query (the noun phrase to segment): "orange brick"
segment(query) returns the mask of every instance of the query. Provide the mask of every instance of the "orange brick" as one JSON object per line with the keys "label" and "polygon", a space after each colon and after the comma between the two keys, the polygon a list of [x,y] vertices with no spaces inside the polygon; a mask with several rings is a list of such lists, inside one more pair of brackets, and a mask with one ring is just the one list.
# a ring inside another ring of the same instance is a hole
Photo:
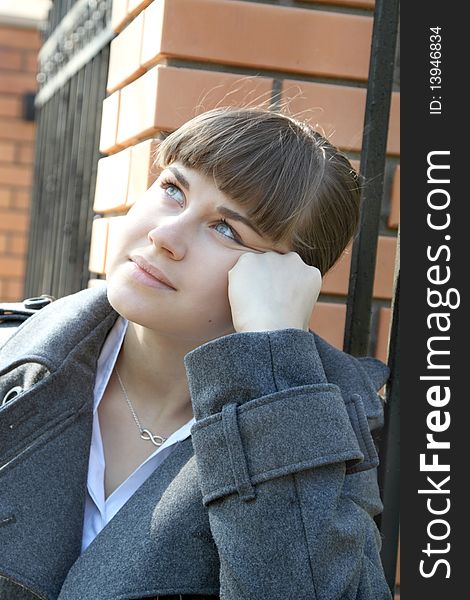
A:
{"label": "orange brick", "polygon": [[323,302],[319,301],[315,306],[308,326],[319,335],[333,345],[339,349],[343,348],[344,331],[346,316],[346,305],[344,304]]}
{"label": "orange brick", "polygon": [[24,57],[23,62],[23,67],[25,71],[32,73],[37,74],[38,70],[38,53],[35,51],[31,52],[27,52]]}
{"label": "orange brick", "polygon": [[135,79],[146,70],[140,66],[140,61],[144,19],[144,13],[140,13],[111,43],[107,88],[107,92],[111,92],[126,83]]}
{"label": "orange brick", "polygon": [[0,231],[9,232],[13,231],[25,233],[28,227],[29,219],[28,215],[21,212],[15,211],[15,212],[8,210],[4,209],[0,209]]}
{"label": "orange brick", "polygon": [[254,104],[267,106],[270,102],[272,79],[258,77],[242,77],[233,74],[191,69],[167,67],[158,65],[121,90],[121,102],[119,116],[117,143],[123,145],[129,145],[134,141],[152,136],[158,131],[172,131],[197,114],[218,106],[230,105],[235,106]]}
{"label": "orange brick", "polygon": [[145,26],[142,59],[144,65],[153,65],[165,57],[170,57],[297,73],[367,80],[372,28],[372,17],[365,16],[247,2],[236,0],[166,0],[152,3],[145,11]]}
{"label": "orange brick", "polygon": [[33,141],[35,136],[35,127],[33,123],[23,121],[19,119],[5,118],[0,118],[0,130],[2,135],[2,139],[7,139],[23,141]]}
{"label": "orange brick", "polygon": [[113,31],[118,32],[125,26],[130,17],[128,14],[127,5],[128,7],[128,0],[113,0],[112,6],[111,23]]}
{"label": "orange brick", "polygon": [[128,0],[128,6],[127,8],[128,14],[132,16],[138,13],[149,5],[154,0]]}
{"label": "orange brick", "polygon": [[[21,116],[21,102],[19,97],[15,95],[0,94],[0,117],[17,117]],[[3,131],[2,136],[3,138]]]}
{"label": "orange brick", "polygon": [[88,280],[87,288],[94,288],[94,287],[106,285],[106,279],[102,279],[92,278]]}
{"label": "orange brick", "polygon": [[11,234],[8,245],[8,251],[10,254],[25,257],[27,251],[28,243],[28,239],[26,235],[18,234]]}
{"label": "orange brick", "polygon": [[127,206],[131,206],[135,201],[139,199],[158,177],[158,169],[153,165],[155,150],[158,144],[158,140],[147,140],[136,145],[131,148],[131,158],[129,183],[127,197]]}
{"label": "orange brick", "polygon": [[22,209],[29,210],[30,205],[31,201],[31,189],[16,189],[12,194],[11,207],[17,209]]}
{"label": "orange brick", "polygon": [[32,179],[32,169],[28,166],[11,165],[7,166],[0,166],[0,185],[9,185],[21,187],[22,186],[30,186]]}
{"label": "orange brick", "polygon": [[35,91],[37,88],[37,83],[34,74],[17,72],[11,73],[0,71],[0,93],[17,94],[23,94],[27,92]]}
{"label": "orange brick", "polygon": [[11,190],[7,187],[0,187],[0,208],[5,208],[10,207],[11,200],[12,196],[12,194]]}
{"label": "orange brick", "polygon": [[93,220],[91,240],[89,264],[89,270],[94,273],[103,274],[105,267],[107,242],[108,240],[109,218],[96,218]]}
{"label": "orange brick", "polygon": [[[121,234],[121,229],[123,222],[124,216],[120,216],[116,217],[109,218],[109,229],[106,248],[106,264],[110,258],[109,257],[113,255],[114,251],[115,244],[119,241]],[[106,265],[105,266],[105,273],[106,271]]]}
{"label": "orange brick", "polygon": [[378,359],[384,362],[387,362],[389,333],[391,314],[391,308],[381,307],[379,310],[379,316],[377,336],[376,352],[375,355]]}
{"label": "orange brick", "polygon": [[393,180],[391,194],[390,215],[389,213],[388,226],[391,228],[397,229],[399,224],[400,202],[400,166],[398,165],[395,170]]}
{"label": "orange brick", "polygon": [[[361,151],[362,135],[366,96],[366,89],[347,86],[286,80],[282,85],[282,103],[285,107],[284,111],[291,115],[308,122],[317,129],[333,143],[345,150]],[[399,154],[399,94],[393,93],[392,100],[387,151],[391,154]]]}
{"label": "orange brick", "polygon": [[118,122],[120,106],[120,96],[121,92],[117,91],[105,99],[103,103],[101,126],[99,149],[103,153],[108,153],[117,151],[120,148],[116,142]]}
{"label": "orange brick", "polygon": [[8,233],[3,232],[5,233],[0,233],[0,255],[3,254],[7,254],[8,252],[8,245],[9,237]]}
{"label": "orange brick", "polygon": [[12,302],[20,301],[24,299],[24,278],[23,277],[19,278],[11,278],[4,281],[4,285],[5,301],[14,301]]}
{"label": "orange brick", "polygon": [[2,277],[23,277],[25,269],[25,261],[21,258],[9,256],[0,256],[0,272],[2,275]]}
{"label": "orange brick", "polygon": [[127,196],[131,156],[131,150],[128,148],[110,156],[102,158],[98,161],[97,179],[95,192],[94,205],[94,211],[104,213],[112,211],[125,209]]}
{"label": "orange brick", "polygon": [[27,164],[32,164],[34,161],[34,148],[32,144],[26,144],[21,144],[18,148],[17,158],[20,163]]}
{"label": "orange brick", "polygon": [[14,162],[15,158],[15,144],[11,142],[0,141],[0,163],[10,162]]}
{"label": "orange brick", "polygon": [[[393,290],[393,279],[397,241],[395,237],[379,236],[378,244],[376,265],[374,278],[373,295],[376,298],[392,299]],[[349,276],[351,257],[351,248],[349,246],[344,254],[328,273],[324,276],[322,288],[322,292],[337,295],[347,295],[349,282]]]}
{"label": "orange brick", "polygon": [[34,49],[39,50],[42,44],[41,35],[38,29],[3,26],[0,26],[0,46],[25,49]]}
{"label": "orange brick", "polygon": [[4,70],[21,71],[23,62],[23,56],[21,51],[10,49],[11,48],[0,47],[0,69]]}

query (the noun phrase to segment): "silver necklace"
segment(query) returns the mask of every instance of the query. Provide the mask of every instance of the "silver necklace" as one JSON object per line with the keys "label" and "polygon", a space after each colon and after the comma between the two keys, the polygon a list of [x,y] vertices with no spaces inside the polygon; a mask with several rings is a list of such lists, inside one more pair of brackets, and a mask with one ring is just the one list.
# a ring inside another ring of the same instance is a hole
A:
{"label": "silver necklace", "polygon": [[133,416],[135,422],[140,432],[140,436],[143,440],[147,441],[151,441],[154,445],[158,447],[162,445],[168,438],[153,434],[149,429],[143,428],[129,398],[120,376],[116,364],[115,366],[115,371],[121,388],[123,392],[124,396]]}

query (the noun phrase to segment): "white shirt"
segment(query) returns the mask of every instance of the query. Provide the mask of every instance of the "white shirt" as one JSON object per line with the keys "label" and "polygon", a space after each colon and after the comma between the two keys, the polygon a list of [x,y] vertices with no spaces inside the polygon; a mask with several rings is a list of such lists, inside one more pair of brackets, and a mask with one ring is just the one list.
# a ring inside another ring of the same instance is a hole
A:
{"label": "white shirt", "polygon": [[113,492],[106,500],[105,497],[104,484],[105,460],[98,414],[98,407],[111,375],[121,347],[128,324],[127,320],[122,317],[118,317],[117,321],[110,331],[104,344],[98,360],[94,391],[94,402],[92,436],[89,462],[86,499],[81,551],[83,552],[93,540],[134,493],[176,447],[179,442],[190,436],[190,429],[195,421],[194,417],[175,432],[159,447],[123,482]]}

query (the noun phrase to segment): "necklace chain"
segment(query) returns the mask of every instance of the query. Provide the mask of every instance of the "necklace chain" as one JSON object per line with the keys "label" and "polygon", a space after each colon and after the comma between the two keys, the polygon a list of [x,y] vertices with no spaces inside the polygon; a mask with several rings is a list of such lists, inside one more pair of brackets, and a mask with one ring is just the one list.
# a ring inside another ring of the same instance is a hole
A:
{"label": "necklace chain", "polygon": [[149,429],[143,428],[134,408],[129,398],[126,390],[120,376],[116,364],[115,366],[115,370],[118,380],[126,401],[128,405],[133,417],[136,424],[140,432],[140,436],[143,440],[147,441],[151,441],[154,445],[158,447],[162,445],[168,438],[153,434]]}

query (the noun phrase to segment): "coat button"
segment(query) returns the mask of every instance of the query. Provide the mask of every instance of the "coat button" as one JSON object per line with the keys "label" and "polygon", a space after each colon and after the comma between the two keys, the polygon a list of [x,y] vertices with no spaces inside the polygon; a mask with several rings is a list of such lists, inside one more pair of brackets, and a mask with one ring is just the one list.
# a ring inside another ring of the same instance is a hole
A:
{"label": "coat button", "polygon": [[4,395],[4,396],[0,406],[2,406],[2,407],[12,400],[24,390],[21,386],[16,386],[12,388]]}

